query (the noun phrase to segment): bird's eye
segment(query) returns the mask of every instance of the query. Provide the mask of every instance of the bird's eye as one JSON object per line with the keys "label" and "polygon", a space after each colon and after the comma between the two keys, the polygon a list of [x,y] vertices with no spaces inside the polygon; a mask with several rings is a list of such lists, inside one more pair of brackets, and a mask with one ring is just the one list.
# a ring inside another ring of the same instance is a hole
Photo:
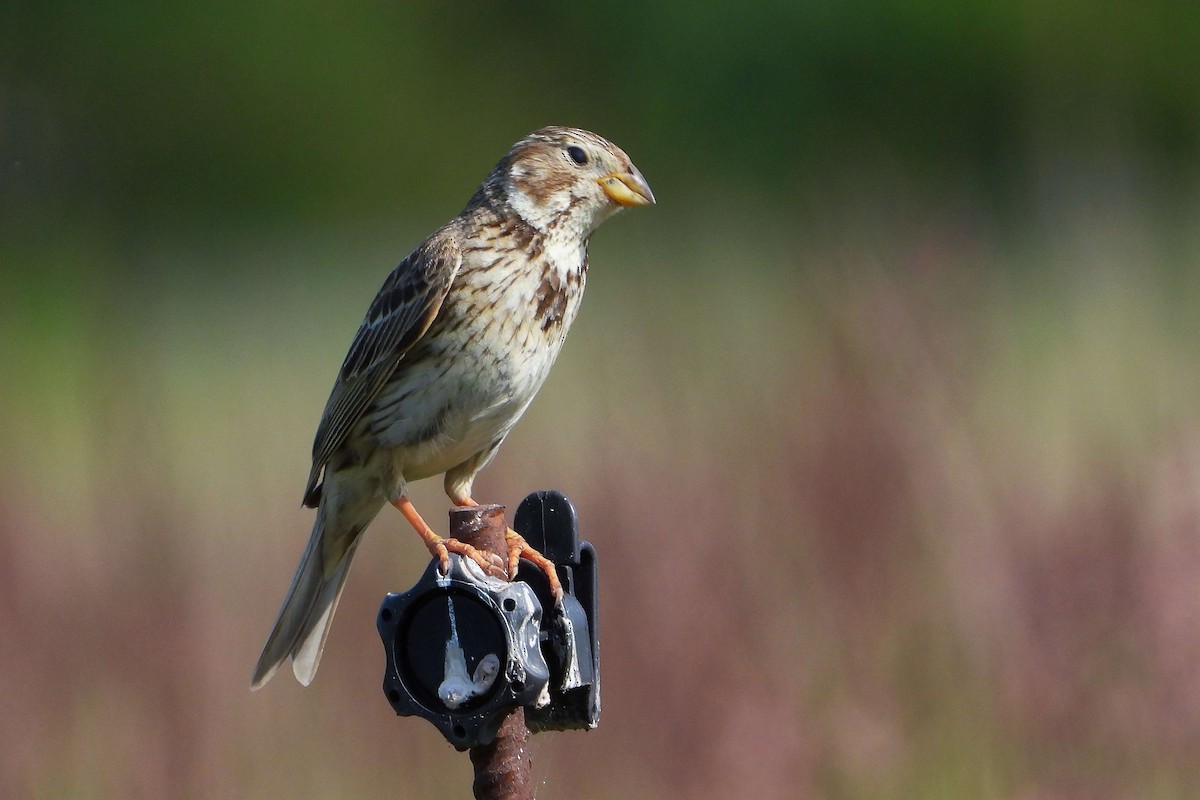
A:
{"label": "bird's eye", "polygon": [[567,155],[578,165],[585,165],[588,161],[587,153],[580,147],[572,145],[567,148]]}

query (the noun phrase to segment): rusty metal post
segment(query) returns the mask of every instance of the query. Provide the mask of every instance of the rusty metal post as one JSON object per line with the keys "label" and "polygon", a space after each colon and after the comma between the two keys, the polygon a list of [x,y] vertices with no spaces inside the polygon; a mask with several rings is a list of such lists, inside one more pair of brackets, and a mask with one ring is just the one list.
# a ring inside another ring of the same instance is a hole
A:
{"label": "rusty metal post", "polygon": [[[531,765],[528,748],[529,734],[522,707],[511,710],[501,724],[491,744],[470,748],[470,759],[474,768],[473,794],[476,800],[532,800]],[[450,535],[455,538],[480,550],[497,555],[506,562],[507,558],[506,534],[508,529],[503,505],[484,505],[475,507],[457,508],[450,511]]]}

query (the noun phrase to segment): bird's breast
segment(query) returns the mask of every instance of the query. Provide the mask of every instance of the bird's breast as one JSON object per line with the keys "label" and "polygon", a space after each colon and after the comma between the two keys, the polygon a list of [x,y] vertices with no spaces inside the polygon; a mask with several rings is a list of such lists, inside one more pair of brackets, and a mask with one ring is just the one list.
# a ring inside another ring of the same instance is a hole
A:
{"label": "bird's breast", "polygon": [[555,355],[578,309],[584,288],[587,267],[586,250],[581,246],[539,236],[511,242],[509,246],[467,251],[456,279],[434,324],[439,330],[462,337],[462,347],[479,355],[487,354],[515,361],[537,360],[549,350]]}
{"label": "bird's breast", "polygon": [[444,471],[489,447],[506,434],[524,412],[549,373],[578,310],[586,277],[586,251],[541,242],[521,248],[465,251],[464,262],[430,329],[406,355],[374,407],[372,427],[381,445],[407,451],[405,474],[411,479]]}

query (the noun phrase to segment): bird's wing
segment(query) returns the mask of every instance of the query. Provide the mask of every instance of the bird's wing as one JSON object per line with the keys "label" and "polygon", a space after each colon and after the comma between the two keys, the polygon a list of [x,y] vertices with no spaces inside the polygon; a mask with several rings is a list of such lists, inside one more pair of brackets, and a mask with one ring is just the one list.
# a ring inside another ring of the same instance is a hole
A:
{"label": "bird's wing", "polygon": [[322,471],[332,455],[345,441],[350,432],[393,374],[406,353],[427,331],[437,314],[461,263],[461,251],[450,236],[436,234],[407,256],[388,276],[372,304],[349,349],[322,416],[313,444],[313,464],[305,494],[305,504],[314,508],[319,500],[318,482]]}

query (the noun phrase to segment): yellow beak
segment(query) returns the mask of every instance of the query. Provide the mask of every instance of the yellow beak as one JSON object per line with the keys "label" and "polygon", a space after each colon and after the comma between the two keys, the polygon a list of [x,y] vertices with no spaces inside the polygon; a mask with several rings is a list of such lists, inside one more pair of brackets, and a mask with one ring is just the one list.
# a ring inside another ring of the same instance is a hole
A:
{"label": "yellow beak", "polygon": [[620,206],[627,207],[654,204],[655,200],[652,192],[646,180],[634,166],[629,172],[615,172],[598,179],[599,183],[609,198]]}

